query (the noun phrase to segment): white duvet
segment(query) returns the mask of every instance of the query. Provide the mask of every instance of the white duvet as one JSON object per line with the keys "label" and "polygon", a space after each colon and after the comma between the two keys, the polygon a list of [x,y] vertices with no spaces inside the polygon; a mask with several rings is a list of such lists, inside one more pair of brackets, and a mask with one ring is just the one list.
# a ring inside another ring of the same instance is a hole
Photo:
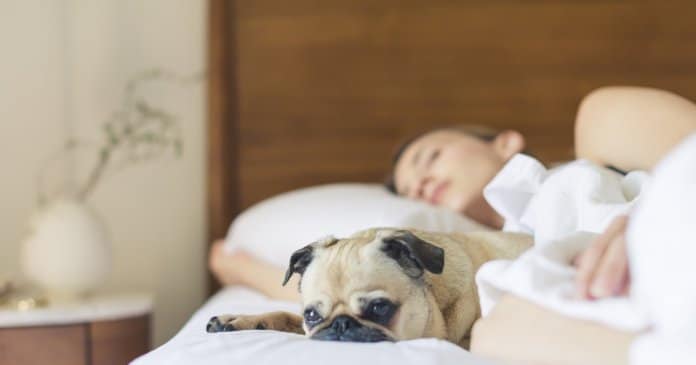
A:
{"label": "white duvet", "polygon": [[446,341],[435,339],[422,339],[398,342],[366,343],[341,343],[311,340],[299,335],[266,330],[256,330],[209,334],[204,330],[209,318],[215,315],[228,313],[251,314],[282,310],[299,313],[299,305],[294,303],[270,300],[253,291],[237,287],[230,287],[222,290],[207,301],[191,318],[175,337],[155,350],[135,360],[131,365],[162,365],[193,364],[214,365],[247,364],[322,365],[326,364],[337,365],[375,364],[416,365],[451,364],[468,365],[491,365],[457,346]]}
{"label": "white duvet", "polygon": [[624,330],[639,331],[649,326],[648,318],[637,308],[629,297],[614,297],[596,301],[578,300],[575,294],[575,280],[576,270],[571,261],[587,247],[598,234],[604,231],[616,216],[629,213],[633,207],[642,197],[642,190],[649,185],[650,177],[646,172],[634,171],[625,176],[585,160],[577,160],[552,169],[547,169],[534,158],[520,154],[512,158],[485,189],[484,194],[491,206],[505,218],[505,230],[534,234],[535,246],[515,260],[497,260],[483,264],[476,277],[482,313],[486,316],[504,295],[513,294],[568,316],[598,322]]}
{"label": "white duvet", "polygon": [[[655,168],[650,176],[633,174],[622,177],[583,161],[577,161],[558,169],[548,171],[528,157],[513,158],[487,187],[484,193],[489,203],[506,217],[506,229],[534,232],[535,246],[514,261],[495,261],[487,263],[477,272],[477,282],[484,316],[502,295],[511,293],[569,316],[597,322],[628,331],[644,330],[630,346],[629,363],[633,365],[696,365],[696,249],[696,132],[667,155]],[[613,217],[628,212],[630,216],[626,236],[626,245],[630,266],[631,288],[629,297],[616,297],[592,301],[578,300],[574,296],[575,269],[571,264],[572,258],[591,242],[591,234],[602,232]]]}

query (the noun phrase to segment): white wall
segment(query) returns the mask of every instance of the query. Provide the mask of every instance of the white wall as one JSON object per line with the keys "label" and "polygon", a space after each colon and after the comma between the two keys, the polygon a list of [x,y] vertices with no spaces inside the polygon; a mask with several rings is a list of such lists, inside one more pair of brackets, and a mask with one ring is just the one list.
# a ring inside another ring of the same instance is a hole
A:
{"label": "white wall", "polygon": [[[203,71],[205,66],[206,0],[69,0],[55,1],[33,0],[14,0],[0,2],[0,42],[3,58],[0,74],[0,221],[0,276],[17,274],[19,247],[28,216],[35,205],[36,191],[34,180],[41,164],[58,149],[66,136],[99,141],[102,122],[120,105],[124,84],[135,73],[153,67],[164,68],[182,74],[191,74]],[[112,275],[104,290],[119,291],[139,290],[154,292],[156,301],[154,344],[160,344],[170,337],[204,299],[205,291],[205,134],[204,85],[202,81],[197,86],[183,87],[155,84],[147,90],[147,97],[177,116],[183,130],[184,153],[181,159],[170,158],[126,169],[103,180],[89,201],[108,224],[114,244],[114,267]],[[58,165],[58,170],[74,178],[79,176],[81,165]]]}

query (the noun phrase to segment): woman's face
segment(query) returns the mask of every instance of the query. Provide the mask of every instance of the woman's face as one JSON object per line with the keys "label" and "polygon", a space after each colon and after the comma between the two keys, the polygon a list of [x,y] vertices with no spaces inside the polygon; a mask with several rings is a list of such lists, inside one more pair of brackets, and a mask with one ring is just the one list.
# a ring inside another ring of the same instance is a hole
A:
{"label": "woman's face", "polygon": [[490,143],[459,131],[449,130],[438,130],[424,135],[413,141],[404,151],[395,166],[394,176],[397,193],[418,200],[423,200],[435,205],[445,206],[474,218],[484,213],[471,210],[485,209],[480,206],[486,205],[482,195],[484,188],[499,171],[512,155],[522,150],[524,143],[522,136],[514,131],[504,131]]}

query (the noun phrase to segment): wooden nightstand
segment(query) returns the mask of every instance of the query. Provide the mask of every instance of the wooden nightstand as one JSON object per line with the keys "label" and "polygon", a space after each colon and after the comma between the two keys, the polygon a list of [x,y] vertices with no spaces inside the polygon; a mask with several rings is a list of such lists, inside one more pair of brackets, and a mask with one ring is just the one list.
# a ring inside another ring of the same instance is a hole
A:
{"label": "wooden nightstand", "polygon": [[126,364],[150,349],[150,319],[152,308],[152,299],[144,294],[123,296],[95,297],[78,303],[53,305],[46,308],[24,311],[0,310],[0,364],[10,364],[95,365]]}

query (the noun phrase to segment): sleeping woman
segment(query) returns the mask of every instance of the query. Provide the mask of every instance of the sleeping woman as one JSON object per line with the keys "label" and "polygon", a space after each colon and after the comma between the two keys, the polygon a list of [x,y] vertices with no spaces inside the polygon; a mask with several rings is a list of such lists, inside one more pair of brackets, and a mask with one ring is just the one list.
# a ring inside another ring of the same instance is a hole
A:
{"label": "sleeping woman", "polygon": [[568,317],[513,295],[504,296],[487,316],[478,322],[473,330],[472,352],[502,361],[523,364],[691,364],[696,357],[696,287],[692,279],[696,272],[692,263],[696,253],[696,231],[693,224],[696,213],[696,105],[674,94],[659,90],[640,88],[606,88],[590,94],[581,105],[576,123],[576,149],[578,156],[625,170],[641,169],[653,171],[653,179],[641,195],[641,202],[627,215],[617,216],[609,227],[574,259],[577,270],[575,276],[578,301],[599,301],[587,308],[605,303],[617,303],[611,298],[630,295],[630,301],[647,323],[647,329],[640,331],[619,330],[588,321]]}
{"label": "sleeping woman", "polygon": [[[492,228],[501,229],[506,221],[484,198],[484,189],[514,155],[524,150],[525,142],[522,134],[510,130],[494,133],[484,130],[450,128],[432,131],[418,137],[403,147],[394,163],[392,188],[399,194],[453,209]],[[696,106],[687,100],[668,92],[653,89],[629,87],[611,87],[599,89],[588,95],[581,103],[577,115],[575,133],[576,157],[624,170],[651,170],[661,158],[696,129]],[[635,335],[564,317],[515,297],[506,297],[475,328],[472,351],[503,360],[527,363],[573,363],[579,359],[587,363],[627,363],[628,347]],[[627,218],[619,217],[576,261],[578,268],[577,290],[581,297],[591,301],[625,293],[631,285],[627,274],[632,264],[627,258],[625,234]],[[299,300],[293,284],[280,288],[277,279],[283,276],[281,269],[240,252],[229,255],[224,252],[221,242],[216,242],[210,252],[210,269],[222,283],[250,286],[273,298]],[[554,335],[560,324],[571,341]]]}

